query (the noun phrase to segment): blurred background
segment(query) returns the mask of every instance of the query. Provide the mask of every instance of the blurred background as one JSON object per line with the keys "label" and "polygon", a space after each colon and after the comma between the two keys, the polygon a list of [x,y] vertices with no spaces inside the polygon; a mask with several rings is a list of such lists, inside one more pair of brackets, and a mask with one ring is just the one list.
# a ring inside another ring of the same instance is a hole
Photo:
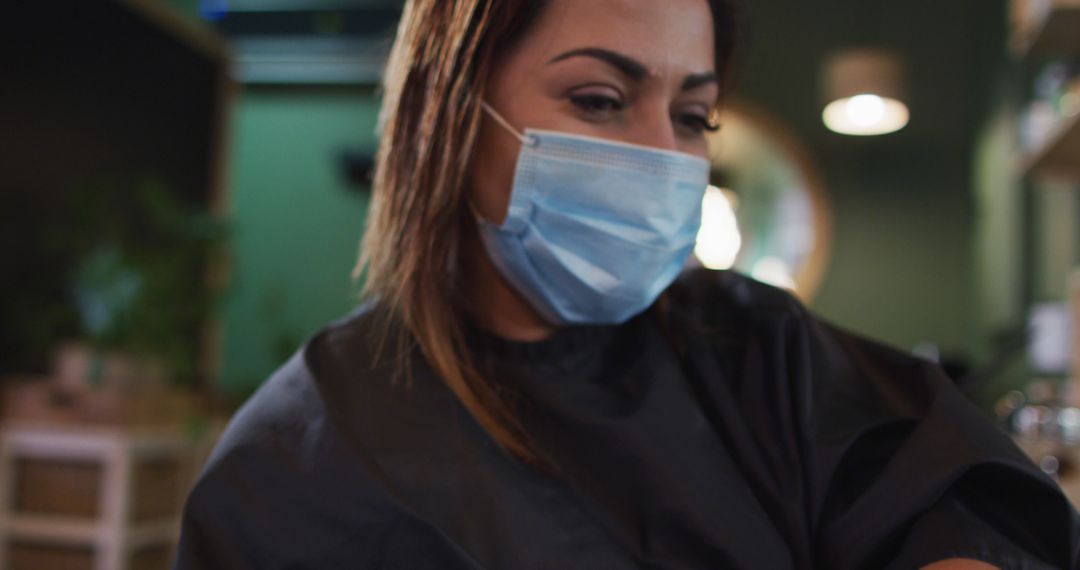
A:
{"label": "blurred background", "polygon": [[[368,203],[379,95],[376,87],[401,8],[397,0],[50,0],[7,6],[0,23],[0,180],[3,277],[0,281],[0,379],[3,426],[0,461],[0,568],[167,568],[180,501],[224,422],[313,332],[356,307],[358,285],[350,280]],[[738,78],[712,148],[714,169],[694,264],[733,269],[794,291],[817,313],[829,321],[940,363],[961,388],[1064,485],[1073,473],[1072,451],[1080,439],[1077,324],[1080,316],[1080,1],[1074,0],[835,0],[818,4],[755,0],[747,3]]]}

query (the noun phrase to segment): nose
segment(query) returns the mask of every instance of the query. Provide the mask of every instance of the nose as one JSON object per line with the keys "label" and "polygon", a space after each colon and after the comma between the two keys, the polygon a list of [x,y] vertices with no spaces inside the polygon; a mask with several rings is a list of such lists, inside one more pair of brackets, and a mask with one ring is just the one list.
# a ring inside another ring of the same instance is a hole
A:
{"label": "nose", "polygon": [[675,127],[672,122],[668,108],[666,104],[649,104],[651,105],[638,107],[642,111],[635,119],[629,133],[631,143],[665,150],[679,151]]}

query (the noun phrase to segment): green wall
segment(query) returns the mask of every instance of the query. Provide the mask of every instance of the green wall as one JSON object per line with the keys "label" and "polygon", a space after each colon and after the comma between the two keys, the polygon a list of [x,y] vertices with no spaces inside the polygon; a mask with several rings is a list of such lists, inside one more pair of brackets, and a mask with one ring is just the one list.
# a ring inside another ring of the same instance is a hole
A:
{"label": "green wall", "polygon": [[[837,324],[908,350],[922,341],[938,344],[946,355],[971,355],[977,340],[974,318],[973,228],[976,204],[973,196],[972,155],[977,130],[987,107],[988,68],[1000,61],[1003,45],[1004,2],[997,0],[866,2],[862,0],[834,0],[828,3],[746,2],[745,54],[737,94],[769,110],[798,135],[822,171],[834,221],[834,238],[830,266],[812,309]],[[877,137],[849,137],[829,132],[821,122],[822,99],[820,77],[823,61],[835,50],[869,44],[893,50],[908,63],[906,100],[913,114],[910,124],[898,133]]]}
{"label": "green wall", "polygon": [[[226,201],[234,233],[230,248],[231,272],[220,315],[223,327],[221,373],[216,385],[222,393],[242,397],[255,389],[314,331],[356,306],[357,291],[350,277],[356,259],[367,203],[367,193],[347,186],[340,162],[344,150],[375,152],[376,96],[371,88],[345,87],[248,86],[238,86],[229,127]],[[169,5],[192,20],[199,21],[198,0],[165,0]]]}
{"label": "green wall", "polygon": [[338,160],[345,148],[375,151],[376,102],[370,90],[322,88],[248,88],[239,97],[234,111],[230,164],[229,204],[235,229],[232,251],[232,275],[223,315],[224,323],[223,368],[219,386],[226,391],[245,392],[261,383],[309,334],[355,306],[355,290],[349,277],[356,258],[366,207],[366,196],[347,186]]}
{"label": "green wall", "polygon": [[976,271],[976,328],[989,334],[1015,327],[1022,317],[1022,286],[1021,282],[1023,241],[1023,197],[1014,164],[1010,159],[1014,155],[1017,137],[1018,116],[1007,103],[1002,103],[999,111],[987,120],[986,124],[979,134],[975,155],[975,180],[974,191],[977,207],[973,254]]}
{"label": "green wall", "polygon": [[945,353],[964,353],[968,350],[971,283],[969,249],[971,226],[967,176],[962,155],[958,151],[900,149],[859,159],[849,156],[824,155],[835,224],[832,263],[812,308],[831,321],[907,350],[922,342],[936,343]]}

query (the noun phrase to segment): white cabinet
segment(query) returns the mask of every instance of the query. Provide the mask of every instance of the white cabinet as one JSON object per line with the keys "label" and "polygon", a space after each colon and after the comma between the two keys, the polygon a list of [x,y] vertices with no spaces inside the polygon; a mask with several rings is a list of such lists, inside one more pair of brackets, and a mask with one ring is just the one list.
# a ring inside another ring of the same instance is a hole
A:
{"label": "white cabinet", "polygon": [[85,568],[89,570],[121,570],[168,569],[172,559],[179,530],[179,517],[190,486],[211,448],[213,441],[194,442],[179,429],[34,424],[22,422],[2,424],[0,437],[0,570],[47,570],[51,568]]}

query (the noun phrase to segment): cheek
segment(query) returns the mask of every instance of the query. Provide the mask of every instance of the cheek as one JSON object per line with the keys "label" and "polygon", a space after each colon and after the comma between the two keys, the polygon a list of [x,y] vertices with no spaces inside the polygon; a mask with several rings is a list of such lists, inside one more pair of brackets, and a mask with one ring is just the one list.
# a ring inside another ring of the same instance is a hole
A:
{"label": "cheek", "polygon": [[481,127],[471,162],[468,177],[468,197],[481,216],[492,222],[501,224],[505,218],[509,203],[514,172],[516,165],[516,140],[505,140],[511,138],[493,129],[489,121],[485,120]]}
{"label": "cheek", "polygon": [[710,150],[707,138],[703,137],[696,137],[696,138],[680,143],[678,149],[681,152],[697,156],[704,159],[709,160]]}

